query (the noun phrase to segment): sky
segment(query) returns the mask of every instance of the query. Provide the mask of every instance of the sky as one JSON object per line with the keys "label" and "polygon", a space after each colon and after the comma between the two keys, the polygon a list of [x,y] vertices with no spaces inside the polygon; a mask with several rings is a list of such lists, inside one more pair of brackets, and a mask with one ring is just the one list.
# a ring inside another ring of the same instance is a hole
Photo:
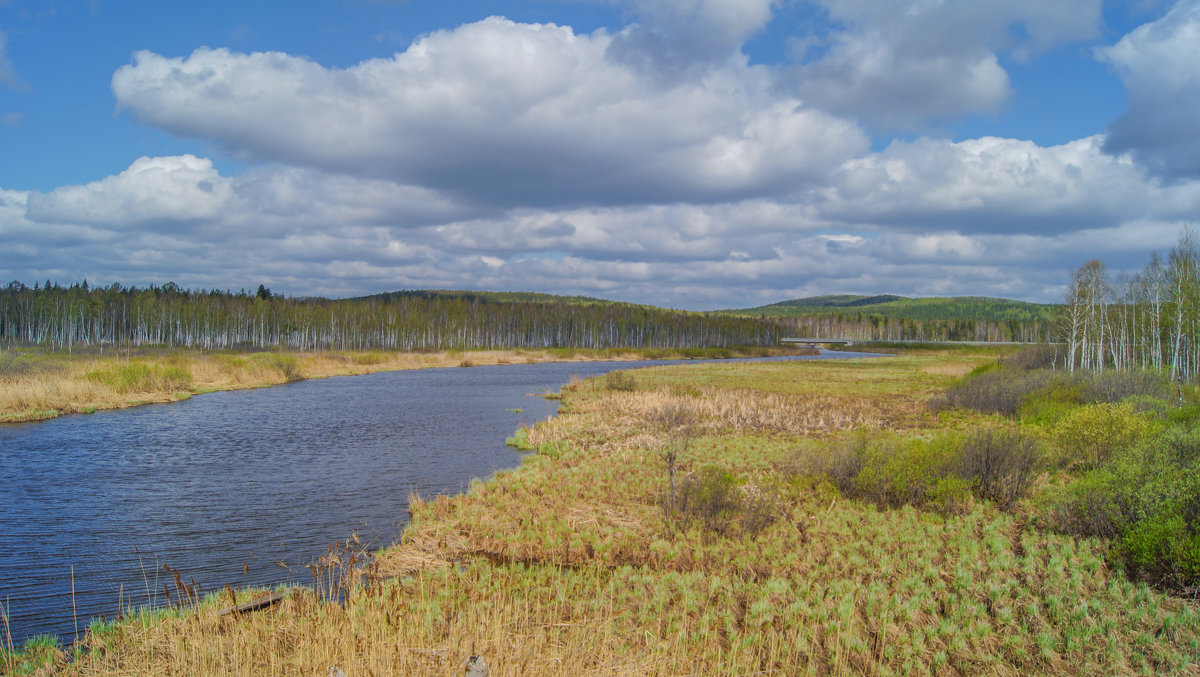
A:
{"label": "sky", "polygon": [[422,288],[528,291],[591,296],[693,310],[748,307],[819,294],[975,295],[1060,302],[1072,271],[1093,258],[1131,274],[1176,242],[1184,225],[1200,223],[1200,0],[495,0],[354,0],[167,3],[160,0],[0,0],[0,281],[179,286],[251,290],[262,284],[283,295],[340,297]]}

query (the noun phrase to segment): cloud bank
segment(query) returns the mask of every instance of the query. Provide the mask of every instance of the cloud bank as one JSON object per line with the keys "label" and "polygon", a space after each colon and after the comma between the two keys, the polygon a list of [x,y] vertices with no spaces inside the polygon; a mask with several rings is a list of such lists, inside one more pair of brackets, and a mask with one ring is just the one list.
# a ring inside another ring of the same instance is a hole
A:
{"label": "cloud bank", "polygon": [[[1200,182],[1194,177],[1200,97],[1190,37],[1200,24],[1196,2],[1185,2],[1099,53],[1126,81],[1130,108],[1107,133],[1048,147],[1025,140],[989,137],[956,141],[918,136],[872,151],[870,130],[925,127],[948,117],[998,110],[1012,93],[1001,58],[1025,58],[1096,35],[1101,23],[1099,0],[955,3],[820,0],[818,10],[833,28],[795,37],[795,62],[753,66],[741,49],[783,11],[775,2],[630,0],[632,23],[619,31],[581,34],[564,25],[519,23],[498,17],[424,35],[398,54],[336,69],[293,54],[200,48],[183,57],[140,51],[111,77],[118,106],[146,125],[204,143],[247,167],[224,175],[210,158],[184,155],[139,158],[113,176],[42,192],[0,191],[0,241],[11,244],[0,273],[10,278],[139,282],[174,280],[186,286],[234,288],[263,284],[290,294],[354,295],[401,288],[441,287],[528,290],[591,295],[686,308],[743,307],[823,293],[974,294],[1057,301],[1072,269],[1091,257],[1140,267],[1148,250],[1169,248],[1182,225],[1200,215]],[[1163,118],[1166,103],[1190,114],[1178,120]],[[1156,142],[1160,129],[1170,129],[1175,145]]]}
{"label": "cloud bank", "polygon": [[1128,110],[1112,123],[1105,147],[1113,154],[1129,153],[1159,176],[1172,180],[1200,178],[1200,69],[1196,66],[1200,61],[1200,1],[1181,0],[1162,18],[1142,26],[1122,38],[1116,45],[1100,51],[1100,55],[1115,69],[1125,83],[1128,101]]}

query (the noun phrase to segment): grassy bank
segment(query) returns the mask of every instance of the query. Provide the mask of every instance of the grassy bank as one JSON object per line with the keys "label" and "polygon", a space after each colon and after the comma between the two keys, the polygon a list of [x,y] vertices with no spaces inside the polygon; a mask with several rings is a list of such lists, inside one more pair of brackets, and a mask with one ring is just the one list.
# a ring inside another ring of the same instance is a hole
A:
{"label": "grassy bank", "polygon": [[795,349],[663,349],[591,350],[564,348],[541,350],[454,351],[411,353],[377,351],[301,353],[297,352],[251,352],[150,349],[89,354],[52,353],[34,349],[9,349],[0,354],[0,423],[39,420],[70,413],[90,413],[99,410],[175,401],[205,392],[270,386],[304,379],[420,368],[570,361],[716,358],[797,353]]}
{"label": "grassy bank", "polygon": [[[997,674],[1194,674],[1200,654],[1200,618],[1193,603],[1167,594],[1112,568],[1110,542],[1046,530],[1029,492],[1009,504],[979,497],[982,485],[944,475],[924,493],[888,494],[886,489],[919,489],[938,449],[960,454],[976,430],[1010,426],[1006,418],[968,408],[930,406],[967,373],[992,359],[976,351],[857,361],[690,365],[633,371],[630,378],[595,378],[564,389],[564,414],[524,432],[535,450],[518,469],[475,483],[466,495],[415,500],[403,542],[370,558],[361,576],[348,574],[358,557],[351,542],[328,553],[314,574],[317,590],[295,592],[273,610],[218,617],[216,610],[238,601],[221,592],[195,609],[139,616],[94,628],[72,662],[51,655],[45,670],[57,674],[327,674],[333,665],[347,674],[458,675],[474,653],[485,657],[492,675]],[[855,473],[814,471],[814,459],[860,459]],[[1056,482],[1052,472],[1039,465],[1039,486]]]}

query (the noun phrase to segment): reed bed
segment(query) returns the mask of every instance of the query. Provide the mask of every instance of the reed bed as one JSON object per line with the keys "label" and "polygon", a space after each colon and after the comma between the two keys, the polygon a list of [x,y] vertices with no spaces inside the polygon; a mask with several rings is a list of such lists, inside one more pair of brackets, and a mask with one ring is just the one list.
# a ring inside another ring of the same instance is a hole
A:
{"label": "reed bed", "polygon": [[[217,610],[245,597],[219,593],[184,610],[141,616],[93,628],[73,661],[59,660],[44,670],[69,675],[199,674],[360,675],[460,675],[470,655],[483,655],[492,675],[852,675],[1196,674],[1200,653],[1200,617],[1194,602],[1170,597],[1107,568],[1103,542],[1045,532],[1024,516],[1002,512],[989,502],[976,502],[952,517],[913,508],[886,509],[840,497],[830,486],[790,472],[801,439],[836,442],[845,427],[874,426],[919,433],[932,424],[928,417],[889,414],[889,405],[918,411],[944,372],[930,367],[933,356],[847,365],[838,383],[838,366],[753,365],[757,378],[742,373],[747,364],[637,371],[634,389],[610,389],[599,378],[563,389],[565,413],[527,431],[533,451],[519,469],[498,473],[461,496],[411,497],[412,520],[401,542],[355,567],[347,556],[327,557],[314,578],[332,583],[294,592],[272,610],[219,617]],[[747,495],[771,495],[773,518],[759,530],[722,530],[680,519],[661,502],[668,478],[661,449],[679,438],[655,414],[667,406],[690,408],[686,444],[679,445],[678,472],[684,477],[724,473]],[[824,387],[797,383],[807,373]]]}

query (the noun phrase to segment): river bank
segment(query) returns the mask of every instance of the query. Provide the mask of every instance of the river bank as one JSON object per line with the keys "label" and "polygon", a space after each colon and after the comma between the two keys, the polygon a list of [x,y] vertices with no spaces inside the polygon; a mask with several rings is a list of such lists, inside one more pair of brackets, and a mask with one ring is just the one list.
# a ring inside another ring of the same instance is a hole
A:
{"label": "river bank", "polygon": [[69,354],[32,349],[6,349],[0,356],[0,423],[46,420],[64,414],[81,413],[176,401],[207,392],[274,386],[298,380],[411,369],[553,362],[750,357],[810,354],[801,348],[691,349],[622,349],[600,350],[562,348],[539,350],[448,351],[426,352],[351,351],[309,353],[289,351],[252,352],[169,349],[143,349]]}
{"label": "river bank", "polygon": [[324,674],[334,667],[346,674],[460,674],[470,655],[483,655],[492,675],[865,674],[1101,674],[1190,673],[1197,665],[1200,622],[1193,603],[1169,596],[1108,567],[1105,542],[1059,535],[1039,527],[1032,503],[1005,508],[963,493],[927,505],[886,508],[844,495],[805,469],[805,458],[834,452],[866,432],[924,444],[934,438],[1001,424],[996,417],[966,410],[933,411],[929,402],[989,356],[948,351],[877,360],[684,365],[637,370],[630,379],[591,379],[563,389],[563,414],[525,432],[535,449],[520,467],[474,483],[465,495],[412,501],[413,518],[399,545],[366,558],[350,540],[331,549],[314,572],[315,590],[296,590],[272,609],[238,615],[218,613],[251,595],[216,594],[196,606],[94,625],[73,662],[51,656],[49,671],[64,674]]}

